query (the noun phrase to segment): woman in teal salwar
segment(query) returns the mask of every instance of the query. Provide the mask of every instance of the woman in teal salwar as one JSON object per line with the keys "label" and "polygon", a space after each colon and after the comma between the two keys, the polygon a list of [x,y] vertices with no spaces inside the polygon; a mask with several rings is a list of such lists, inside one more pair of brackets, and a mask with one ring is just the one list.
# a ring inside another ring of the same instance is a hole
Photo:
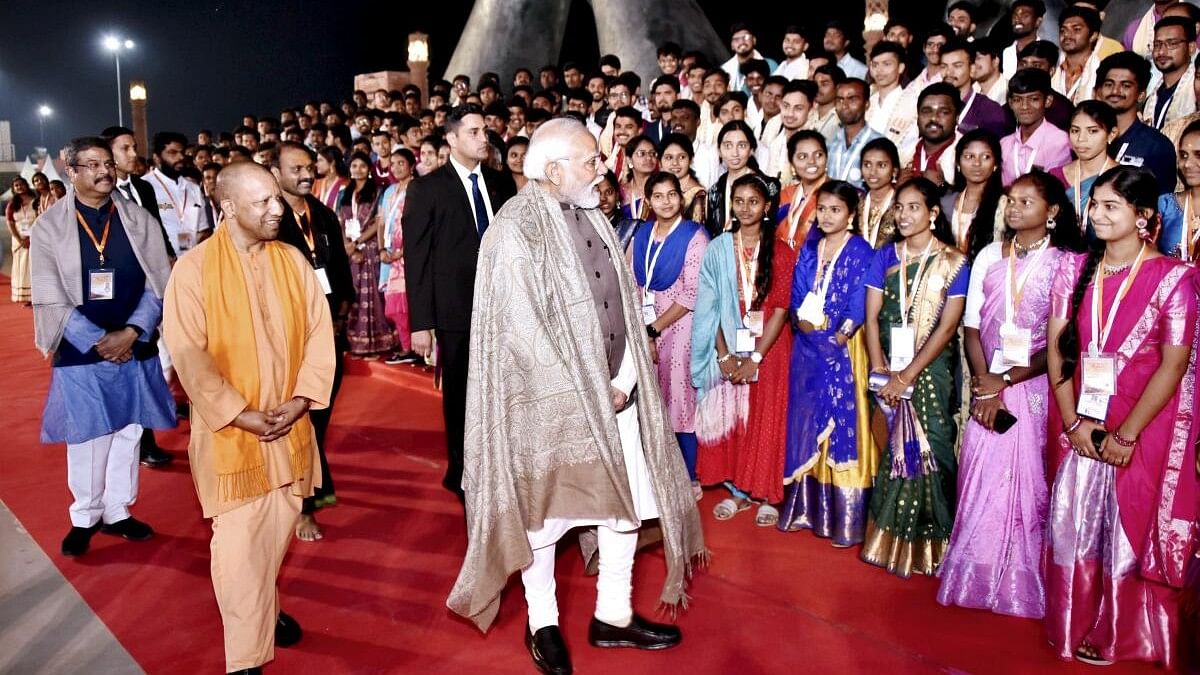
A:
{"label": "woman in teal salwar", "polygon": [[880,439],[882,454],[870,501],[866,539],[861,554],[862,559],[903,577],[916,573],[934,575],[944,555],[953,524],[957,465],[954,450],[956,435],[952,406],[957,362],[951,343],[962,315],[968,288],[969,272],[965,256],[956,249],[950,228],[939,206],[938,188],[926,178],[916,177],[899,186],[896,199],[897,238],[893,244],[878,251],[863,281],[867,287],[866,334],[872,371],[887,378],[875,396],[879,413],[886,419],[887,439]]}

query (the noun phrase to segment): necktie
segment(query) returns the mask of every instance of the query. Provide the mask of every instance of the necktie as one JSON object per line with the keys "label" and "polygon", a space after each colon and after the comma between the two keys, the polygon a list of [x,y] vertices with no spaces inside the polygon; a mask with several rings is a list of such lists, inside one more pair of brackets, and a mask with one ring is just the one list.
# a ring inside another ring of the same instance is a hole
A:
{"label": "necktie", "polygon": [[471,173],[470,178],[472,185],[472,199],[474,206],[477,228],[480,237],[481,238],[489,225],[489,220],[483,195],[478,182],[479,174]]}
{"label": "necktie", "polygon": [[131,183],[126,183],[122,185],[118,185],[118,187],[127,199],[133,200],[132,191],[132,187]]}

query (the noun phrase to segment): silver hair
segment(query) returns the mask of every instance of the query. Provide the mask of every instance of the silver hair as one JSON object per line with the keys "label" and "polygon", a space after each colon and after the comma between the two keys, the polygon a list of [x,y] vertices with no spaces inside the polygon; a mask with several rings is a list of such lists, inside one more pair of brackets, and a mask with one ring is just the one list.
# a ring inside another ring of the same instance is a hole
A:
{"label": "silver hair", "polygon": [[539,126],[530,139],[524,161],[526,179],[543,181],[547,179],[546,168],[549,163],[568,158],[570,154],[571,142],[577,134],[584,133],[591,134],[582,123],[572,117],[563,117],[549,120]]}

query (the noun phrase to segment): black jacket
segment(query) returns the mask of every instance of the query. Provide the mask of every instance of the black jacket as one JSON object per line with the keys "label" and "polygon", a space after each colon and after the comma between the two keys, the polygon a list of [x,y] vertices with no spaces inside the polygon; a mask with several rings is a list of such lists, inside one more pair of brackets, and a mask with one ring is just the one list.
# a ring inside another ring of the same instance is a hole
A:
{"label": "black jacket", "polygon": [[[130,174],[130,181],[141,202],[140,206],[148,212],[160,226],[165,247],[169,258],[176,258],[176,253],[172,246],[168,235],[162,223],[156,194],[152,186],[139,176]],[[125,196],[119,189],[114,189],[114,194]],[[130,200],[136,206],[138,201]]]}
{"label": "black jacket", "polygon": [[[477,257],[480,241],[470,200],[465,188],[452,164],[448,163],[424,177],[417,178],[408,187],[402,222],[404,241],[405,272],[410,326],[413,332],[432,329],[469,332],[470,326]],[[512,177],[482,166],[482,173],[494,214],[498,213],[505,202],[517,192]]]}
{"label": "black jacket", "polygon": [[315,251],[310,249],[291,208],[284,202],[285,211],[280,226],[278,240],[290,244],[300,250],[313,266],[325,268],[332,292],[326,296],[329,303],[332,320],[338,321],[342,303],[353,303],[356,298],[356,291],[350,269],[349,259],[345,251],[341,225],[334,213],[316,198],[310,195],[305,198],[307,204]]}

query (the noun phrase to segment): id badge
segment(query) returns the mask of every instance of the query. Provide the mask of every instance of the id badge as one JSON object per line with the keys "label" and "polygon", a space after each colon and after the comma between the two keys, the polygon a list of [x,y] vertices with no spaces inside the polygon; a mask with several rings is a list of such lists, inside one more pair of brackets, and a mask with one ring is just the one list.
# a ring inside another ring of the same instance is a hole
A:
{"label": "id badge", "polygon": [[912,362],[915,356],[915,333],[912,327],[901,326],[891,326],[890,341],[890,370],[894,372],[903,370]]}
{"label": "id badge", "polygon": [[325,268],[321,267],[316,267],[314,270],[324,294],[328,295],[332,293],[331,285]]}
{"label": "id badge", "polygon": [[1028,367],[1030,363],[1030,356],[1032,340],[1030,329],[1018,327],[1014,324],[1002,324],[1000,331],[1001,341],[1001,349],[1005,363],[1009,367]]}
{"label": "id badge", "polygon": [[1108,404],[1111,397],[1109,395],[1093,393],[1082,393],[1079,398],[1076,411],[1078,415],[1094,419],[1102,422],[1106,420]]}
{"label": "id badge", "polygon": [[193,237],[191,232],[183,231],[179,231],[178,236],[179,246],[181,250],[187,250],[191,248],[193,244]]}
{"label": "id badge", "polygon": [[114,296],[115,272],[111,269],[89,269],[88,300],[111,300]]}
{"label": "id badge", "polygon": [[349,218],[345,223],[345,236],[349,239],[356,240],[361,236],[362,230],[360,222],[355,218]]}
{"label": "id badge", "polygon": [[756,340],[750,329],[744,328],[740,328],[735,331],[735,347],[734,351],[740,353],[747,353],[754,352],[756,348]]}
{"label": "id badge", "polygon": [[1111,396],[1116,394],[1115,377],[1115,357],[1111,354],[1098,354],[1094,356],[1085,354],[1081,357],[1082,369],[1082,394],[1098,394],[1106,396]]}
{"label": "id badge", "polygon": [[797,318],[801,321],[806,321],[818,329],[823,329],[826,319],[823,310],[823,303],[821,298],[813,292],[809,292],[797,311]]}
{"label": "id badge", "polygon": [[1002,349],[996,349],[993,353],[989,366],[989,373],[998,375],[1002,375],[1010,370],[1012,366],[1007,363],[1004,353]]}
{"label": "id badge", "polygon": [[749,330],[752,336],[756,338],[763,336],[764,324],[764,312],[760,310],[748,311],[743,318],[745,327]]}
{"label": "id badge", "polygon": [[641,307],[642,318],[645,325],[649,325],[655,322],[657,318],[655,306],[654,306],[653,302],[646,303],[644,302]]}

